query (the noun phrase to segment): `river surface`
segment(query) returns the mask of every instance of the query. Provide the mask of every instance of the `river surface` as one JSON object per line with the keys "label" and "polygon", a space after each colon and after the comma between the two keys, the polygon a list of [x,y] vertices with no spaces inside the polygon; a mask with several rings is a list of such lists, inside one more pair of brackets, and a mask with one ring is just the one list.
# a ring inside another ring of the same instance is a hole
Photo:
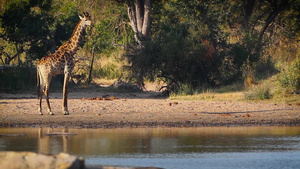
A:
{"label": "river surface", "polygon": [[200,128],[162,128],[110,129],[71,129],[49,128],[0,128],[0,151],[29,151],[50,154],[48,153],[56,154],[62,152],[84,157],[86,165],[95,168],[103,166],[144,167],[150,166],[171,169],[222,168],[268,168],[272,169],[295,168],[300,169],[300,127],[202,127]]}

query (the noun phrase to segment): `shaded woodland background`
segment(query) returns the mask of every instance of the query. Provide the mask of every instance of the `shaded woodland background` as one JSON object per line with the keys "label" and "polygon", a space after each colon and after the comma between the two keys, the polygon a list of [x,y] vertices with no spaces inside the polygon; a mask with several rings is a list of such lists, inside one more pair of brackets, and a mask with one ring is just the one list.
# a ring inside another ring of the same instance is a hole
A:
{"label": "shaded woodland background", "polygon": [[36,82],[35,65],[39,59],[53,52],[70,37],[76,25],[79,21],[78,15],[85,11],[89,12],[92,16],[93,26],[87,29],[80,49],[76,55],[77,65],[72,73],[86,85],[96,79],[115,79],[129,83],[135,84],[142,88],[147,81],[162,83],[162,88],[166,93],[185,94],[193,94],[209,88],[220,88],[224,86],[237,84],[234,90],[252,89],[254,91],[246,96],[251,99],[258,97],[262,99],[284,94],[299,93],[300,85],[300,0],[234,0],[230,1],[216,0],[207,1],[201,0],[116,0],[110,1],[100,0],[0,0],[0,66],[0,89],[4,90],[33,88]]}

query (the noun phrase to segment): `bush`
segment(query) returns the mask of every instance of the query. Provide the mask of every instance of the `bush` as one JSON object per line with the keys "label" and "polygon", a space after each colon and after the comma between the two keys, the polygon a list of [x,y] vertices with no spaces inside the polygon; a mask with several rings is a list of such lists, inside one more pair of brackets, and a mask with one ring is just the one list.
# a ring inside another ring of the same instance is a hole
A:
{"label": "bush", "polygon": [[255,64],[250,62],[248,58],[242,66],[241,65],[242,76],[244,80],[244,87],[246,88],[248,88],[253,87],[251,86],[258,84],[255,81]]}
{"label": "bush", "polygon": [[287,67],[287,68],[282,71],[279,77],[279,81],[281,86],[292,92],[295,92],[300,90],[300,59],[296,59],[296,61],[292,62],[292,64],[288,66]]}
{"label": "bush", "polygon": [[261,100],[268,99],[272,98],[272,96],[270,92],[270,87],[267,85],[258,85],[260,86],[256,86],[251,89],[246,93],[245,94],[245,99],[250,100],[254,100],[258,99]]}
{"label": "bush", "polygon": [[0,75],[1,79],[0,82],[0,89],[8,91],[6,90],[24,89],[28,89],[34,87],[32,86],[36,86],[36,69],[31,67],[2,67],[2,68],[0,71]]}
{"label": "bush", "polygon": [[94,74],[97,76],[95,77],[101,78],[105,77],[107,79],[114,79],[120,77],[120,75],[121,73],[116,71],[116,66],[113,64],[106,64],[108,65],[104,65],[104,66],[97,69]]}
{"label": "bush", "polygon": [[150,40],[145,42],[143,48],[137,48],[134,46],[128,49],[124,55],[128,60],[130,64],[128,68],[131,73],[129,79],[132,80],[140,86],[143,86],[144,80],[152,80],[159,78],[167,84],[166,87],[168,91],[177,93],[184,88],[191,88],[190,91],[194,90],[203,84],[208,84],[212,86],[216,85],[216,82],[220,76],[220,72],[219,68],[222,63],[222,58],[216,50],[212,42],[207,39],[198,39],[191,36],[184,24],[173,27],[164,26],[160,33],[155,36]]}

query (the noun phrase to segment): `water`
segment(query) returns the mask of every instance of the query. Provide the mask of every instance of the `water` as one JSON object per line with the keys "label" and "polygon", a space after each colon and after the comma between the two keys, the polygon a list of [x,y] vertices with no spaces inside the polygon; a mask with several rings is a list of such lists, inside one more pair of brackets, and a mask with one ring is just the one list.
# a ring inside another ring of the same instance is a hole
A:
{"label": "water", "polygon": [[[127,129],[62,129],[40,128],[0,128],[0,151],[30,151],[50,154],[48,153],[56,154],[62,152],[84,157],[87,165],[94,167],[107,166],[146,167],[150,166],[175,169],[188,168],[268,168],[276,169],[289,168],[300,168],[300,127],[203,127],[201,128],[149,128]],[[60,135],[60,133],[68,133],[71,135]]]}

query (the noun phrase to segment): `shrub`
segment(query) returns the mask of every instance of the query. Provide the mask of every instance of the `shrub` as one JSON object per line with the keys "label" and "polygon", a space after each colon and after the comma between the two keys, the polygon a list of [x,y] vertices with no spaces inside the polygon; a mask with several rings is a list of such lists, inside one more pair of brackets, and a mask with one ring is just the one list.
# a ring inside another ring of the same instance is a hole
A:
{"label": "shrub", "polygon": [[1,76],[0,85],[0,89],[3,90],[7,90],[24,89],[33,88],[31,87],[36,86],[36,70],[35,68],[27,67],[2,67],[0,71],[0,78]]}
{"label": "shrub", "polygon": [[282,71],[279,77],[279,81],[281,86],[292,92],[295,92],[300,90],[300,59],[296,59],[296,61],[291,64],[292,65],[287,66],[287,68]]}
{"label": "shrub", "polygon": [[255,67],[254,63],[251,63],[248,58],[245,63],[241,66],[242,76],[244,80],[244,87],[247,88],[251,88],[252,86],[258,84],[255,81],[255,70],[254,66]]}
{"label": "shrub", "polygon": [[219,68],[222,63],[223,58],[216,49],[212,42],[207,39],[197,39],[191,36],[184,24],[173,27],[164,26],[160,33],[156,35],[150,40],[144,43],[143,49],[134,47],[128,49],[124,55],[128,60],[130,64],[128,68],[131,73],[129,79],[143,87],[143,80],[153,80],[160,77],[166,84],[167,91],[176,93],[183,90],[187,91],[189,93],[203,84],[207,84],[214,86],[219,79],[220,75],[220,70]]}
{"label": "shrub", "polygon": [[268,99],[272,98],[272,96],[270,92],[270,87],[267,85],[260,85],[256,86],[251,89],[246,93],[245,94],[245,99],[250,100],[254,100],[258,99],[261,100]]}

